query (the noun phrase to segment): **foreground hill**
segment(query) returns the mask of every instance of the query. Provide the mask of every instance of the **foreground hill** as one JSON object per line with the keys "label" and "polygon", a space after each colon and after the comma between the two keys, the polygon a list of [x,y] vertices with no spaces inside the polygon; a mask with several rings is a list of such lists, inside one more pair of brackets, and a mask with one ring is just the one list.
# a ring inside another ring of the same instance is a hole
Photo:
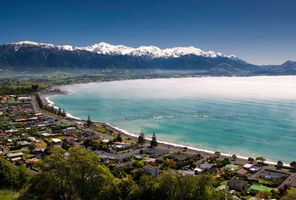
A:
{"label": "foreground hill", "polygon": [[181,71],[194,74],[203,75],[215,75],[219,76],[224,75],[241,75],[245,76],[252,75],[289,75],[296,74],[296,64],[290,61],[278,66],[259,66],[248,63],[234,56],[227,56],[222,53],[213,51],[203,51],[200,49],[192,47],[179,47],[167,49],[163,49],[153,46],[143,46],[138,48],[134,48],[121,45],[113,45],[101,43],[86,47],[75,47],[67,45],[56,45],[26,41],[21,42],[6,44],[0,46],[0,67],[1,71],[6,70],[21,72],[44,72],[58,70],[76,72],[87,72],[111,70],[112,71],[143,71],[147,72],[166,71]]}

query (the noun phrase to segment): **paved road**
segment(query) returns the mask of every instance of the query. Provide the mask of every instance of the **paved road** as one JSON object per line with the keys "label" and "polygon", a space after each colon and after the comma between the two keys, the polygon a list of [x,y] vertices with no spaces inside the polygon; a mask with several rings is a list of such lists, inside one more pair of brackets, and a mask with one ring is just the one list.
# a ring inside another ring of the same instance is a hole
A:
{"label": "paved road", "polygon": [[283,189],[285,185],[292,186],[292,187],[296,187],[296,173],[290,173],[290,176],[277,188],[282,189]]}

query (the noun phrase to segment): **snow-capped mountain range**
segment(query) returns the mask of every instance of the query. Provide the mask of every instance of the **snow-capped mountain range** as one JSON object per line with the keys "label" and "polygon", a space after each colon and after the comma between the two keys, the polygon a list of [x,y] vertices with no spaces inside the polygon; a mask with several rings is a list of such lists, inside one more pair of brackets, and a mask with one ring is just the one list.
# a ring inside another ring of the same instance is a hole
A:
{"label": "snow-capped mountain range", "polygon": [[161,49],[155,46],[143,46],[136,48],[120,45],[113,45],[101,42],[101,43],[85,47],[76,47],[69,45],[57,45],[27,41],[22,41],[0,45],[0,64],[1,74],[3,70],[10,71],[30,73],[49,71],[63,71],[70,72],[79,71],[76,73],[91,73],[94,71],[111,72],[130,73],[141,74],[166,73],[182,73],[198,75],[225,76],[273,75],[296,75],[296,62],[287,62],[282,65],[278,65],[260,66],[249,63],[235,56],[229,56],[219,52],[211,51],[206,51],[193,47],[178,47]]}
{"label": "snow-capped mountain range", "polygon": [[205,57],[210,58],[224,57],[226,58],[237,59],[237,57],[233,55],[228,56],[220,52],[212,51],[204,51],[198,48],[192,46],[186,47],[180,47],[168,48],[162,49],[156,46],[141,46],[137,48],[130,47],[122,45],[114,45],[103,42],[89,46],[85,47],[76,47],[69,45],[55,45],[51,44],[34,42],[30,41],[22,41],[20,42],[10,43],[10,45],[14,45],[16,51],[23,46],[37,46],[43,48],[55,48],[61,50],[72,51],[79,50],[83,50],[99,54],[108,55],[124,55],[138,57],[164,58],[176,58],[188,55],[192,55]]}

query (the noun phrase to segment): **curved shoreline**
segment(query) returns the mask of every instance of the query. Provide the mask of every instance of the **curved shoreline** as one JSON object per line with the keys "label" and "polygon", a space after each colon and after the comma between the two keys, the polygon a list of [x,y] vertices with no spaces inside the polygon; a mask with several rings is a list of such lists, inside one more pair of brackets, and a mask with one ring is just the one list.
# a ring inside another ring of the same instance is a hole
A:
{"label": "curved shoreline", "polygon": [[[173,147],[180,148],[186,148],[190,150],[211,154],[214,154],[215,152],[215,151],[189,146],[184,145],[175,143],[158,140],[158,143],[166,145],[169,145]],[[101,122],[99,123],[103,123],[112,128],[125,135],[130,136],[136,138],[138,137],[138,135],[131,133],[125,130],[111,124],[112,123],[106,122]],[[49,98],[53,96],[58,96],[56,95],[47,95],[49,96],[45,96],[45,99],[48,104],[57,108],[59,107],[54,106],[54,102],[49,99]],[[71,114],[67,112],[66,113],[67,117],[77,120],[83,120],[80,118],[76,117]],[[249,157],[239,155],[235,154],[239,160],[240,159],[247,161]],[[263,163],[274,165],[278,164],[277,163],[273,161],[267,160]],[[220,152],[222,156],[229,157],[233,156],[232,155],[232,154]],[[283,163],[285,167],[289,167],[290,165],[287,163]],[[152,139],[148,138],[145,138],[145,139],[150,141]]]}

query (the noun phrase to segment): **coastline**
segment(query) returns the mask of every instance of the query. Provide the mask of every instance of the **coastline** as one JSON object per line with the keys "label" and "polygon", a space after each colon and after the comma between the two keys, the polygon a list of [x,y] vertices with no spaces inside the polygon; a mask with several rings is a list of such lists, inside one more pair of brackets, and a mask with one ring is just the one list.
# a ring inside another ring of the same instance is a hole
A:
{"label": "coastline", "polygon": [[[206,149],[203,149],[195,147],[169,142],[158,140],[157,140],[159,144],[161,144],[165,146],[169,146],[173,148],[179,149],[183,149],[186,148],[197,153],[203,153],[211,155],[215,155],[215,151]],[[120,133],[125,135],[129,137],[137,138],[139,136],[137,135],[129,132],[116,126],[111,124],[112,123],[107,122],[93,121],[95,122],[104,124],[117,131]],[[46,102],[50,105],[56,107],[54,108],[59,108],[56,106],[54,106],[54,102],[50,100],[50,97],[60,95],[68,95],[63,93],[63,94],[53,94],[48,95],[44,94],[44,96],[42,95]],[[67,117],[75,120],[82,121],[84,120],[71,114],[67,112],[66,113]],[[247,162],[249,157],[245,156],[238,155],[234,153],[237,157],[237,159],[239,159],[245,162]],[[267,160],[263,162],[269,165],[274,165],[278,164],[274,161]],[[227,158],[231,158],[232,154],[220,152],[223,157]],[[288,163],[283,162],[285,163],[283,163],[285,167],[290,167],[289,163]],[[152,140],[149,138],[144,138],[148,141]]]}

